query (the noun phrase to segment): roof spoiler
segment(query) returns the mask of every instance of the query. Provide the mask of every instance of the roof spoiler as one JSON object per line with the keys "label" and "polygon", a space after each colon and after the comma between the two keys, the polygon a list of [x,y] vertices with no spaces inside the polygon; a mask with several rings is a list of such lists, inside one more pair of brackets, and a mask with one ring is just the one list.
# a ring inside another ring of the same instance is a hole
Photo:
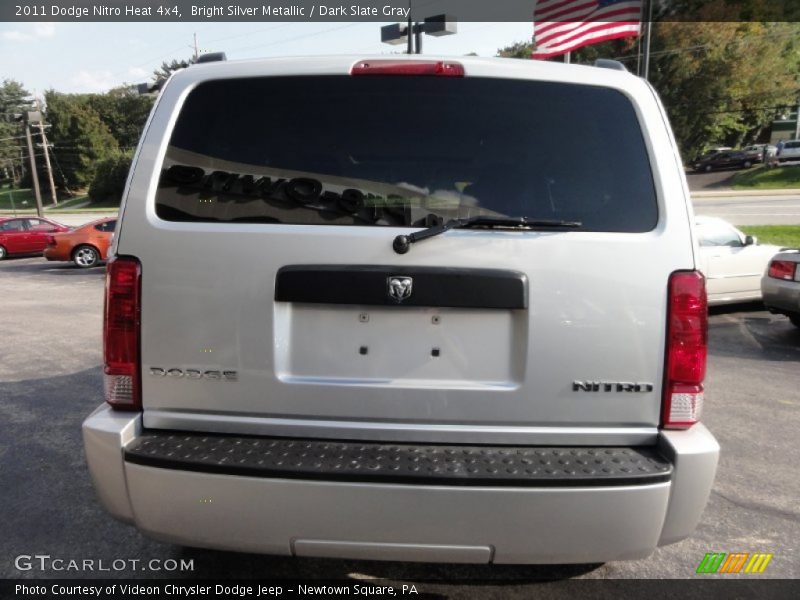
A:
{"label": "roof spoiler", "polygon": [[615,60],[607,59],[600,58],[595,60],[594,65],[595,67],[623,71],[627,72],[628,71],[624,64],[620,62]]}
{"label": "roof spoiler", "polygon": [[226,61],[227,59],[225,52],[215,52],[213,53],[207,53],[199,56],[194,64],[197,64],[213,62]]}

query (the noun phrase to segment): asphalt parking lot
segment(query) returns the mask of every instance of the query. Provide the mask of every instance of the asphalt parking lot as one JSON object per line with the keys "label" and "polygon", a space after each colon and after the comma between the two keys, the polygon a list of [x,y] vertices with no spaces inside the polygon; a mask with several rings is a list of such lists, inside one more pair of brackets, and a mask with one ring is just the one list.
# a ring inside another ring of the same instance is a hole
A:
{"label": "asphalt parking lot", "polygon": [[[714,311],[711,317],[709,370],[704,421],[723,446],[715,487],[699,527],[690,539],[659,549],[647,560],[599,565],[519,567],[435,565],[284,558],[188,549],[155,542],[106,515],[95,498],[83,458],[79,424],[102,400],[101,365],[101,320],[104,267],[86,271],[36,258],[0,261],[0,287],[3,299],[0,314],[0,495],[6,516],[0,526],[0,578],[89,577],[94,574],[15,569],[16,556],[43,554],[70,559],[161,558],[194,559],[194,571],[168,575],[193,578],[236,577],[389,579],[400,583],[428,581],[429,590],[442,595],[474,596],[488,587],[504,598],[530,596],[532,586],[543,579],[582,578],[691,578],[706,552],[767,552],[775,555],[762,578],[800,578],[798,543],[800,539],[800,444],[800,332],[783,316],[770,315],[755,304]],[[122,570],[109,575],[159,577],[163,573]]]}

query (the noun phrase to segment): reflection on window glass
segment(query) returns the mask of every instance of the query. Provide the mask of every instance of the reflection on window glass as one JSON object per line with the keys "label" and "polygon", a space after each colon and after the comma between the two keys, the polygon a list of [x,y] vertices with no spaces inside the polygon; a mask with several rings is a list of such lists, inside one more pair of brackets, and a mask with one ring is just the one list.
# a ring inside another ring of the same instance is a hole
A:
{"label": "reflection on window glass", "polygon": [[739,234],[733,229],[722,224],[711,223],[698,226],[699,242],[701,246],[721,246],[738,247],[743,245]]}
{"label": "reflection on window glass", "polygon": [[442,220],[479,215],[510,216],[581,221],[587,231],[645,232],[655,228],[658,214],[650,166],[640,127],[631,103],[622,93],[605,88],[544,82],[471,78],[381,77],[322,76],[221,80],[201,84],[189,94],[177,121],[163,164],[156,201],[156,213],[165,220],[373,226],[426,226]]}

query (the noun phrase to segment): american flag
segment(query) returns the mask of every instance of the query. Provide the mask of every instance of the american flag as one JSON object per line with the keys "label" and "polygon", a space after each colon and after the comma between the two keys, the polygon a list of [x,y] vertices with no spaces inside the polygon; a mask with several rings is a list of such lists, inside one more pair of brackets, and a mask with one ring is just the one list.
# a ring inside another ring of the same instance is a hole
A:
{"label": "american flag", "polygon": [[534,11],[534,40],[537,46],[531,57],[535,59],[542,59],[567,53],[583,46],[622,37],[639,35],[642,6],[641,0],[536,0]]}

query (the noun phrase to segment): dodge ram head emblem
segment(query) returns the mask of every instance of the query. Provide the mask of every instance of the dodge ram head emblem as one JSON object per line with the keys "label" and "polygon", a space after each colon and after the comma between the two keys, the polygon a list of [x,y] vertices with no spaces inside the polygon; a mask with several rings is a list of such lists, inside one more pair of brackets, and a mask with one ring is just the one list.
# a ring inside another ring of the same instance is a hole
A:
{"label": "dodge ram head emblem", "polygon": [[399,276],[388,277],[388,296],[397,303],[401,303],[412,295],[413,281],[411,277]]}

